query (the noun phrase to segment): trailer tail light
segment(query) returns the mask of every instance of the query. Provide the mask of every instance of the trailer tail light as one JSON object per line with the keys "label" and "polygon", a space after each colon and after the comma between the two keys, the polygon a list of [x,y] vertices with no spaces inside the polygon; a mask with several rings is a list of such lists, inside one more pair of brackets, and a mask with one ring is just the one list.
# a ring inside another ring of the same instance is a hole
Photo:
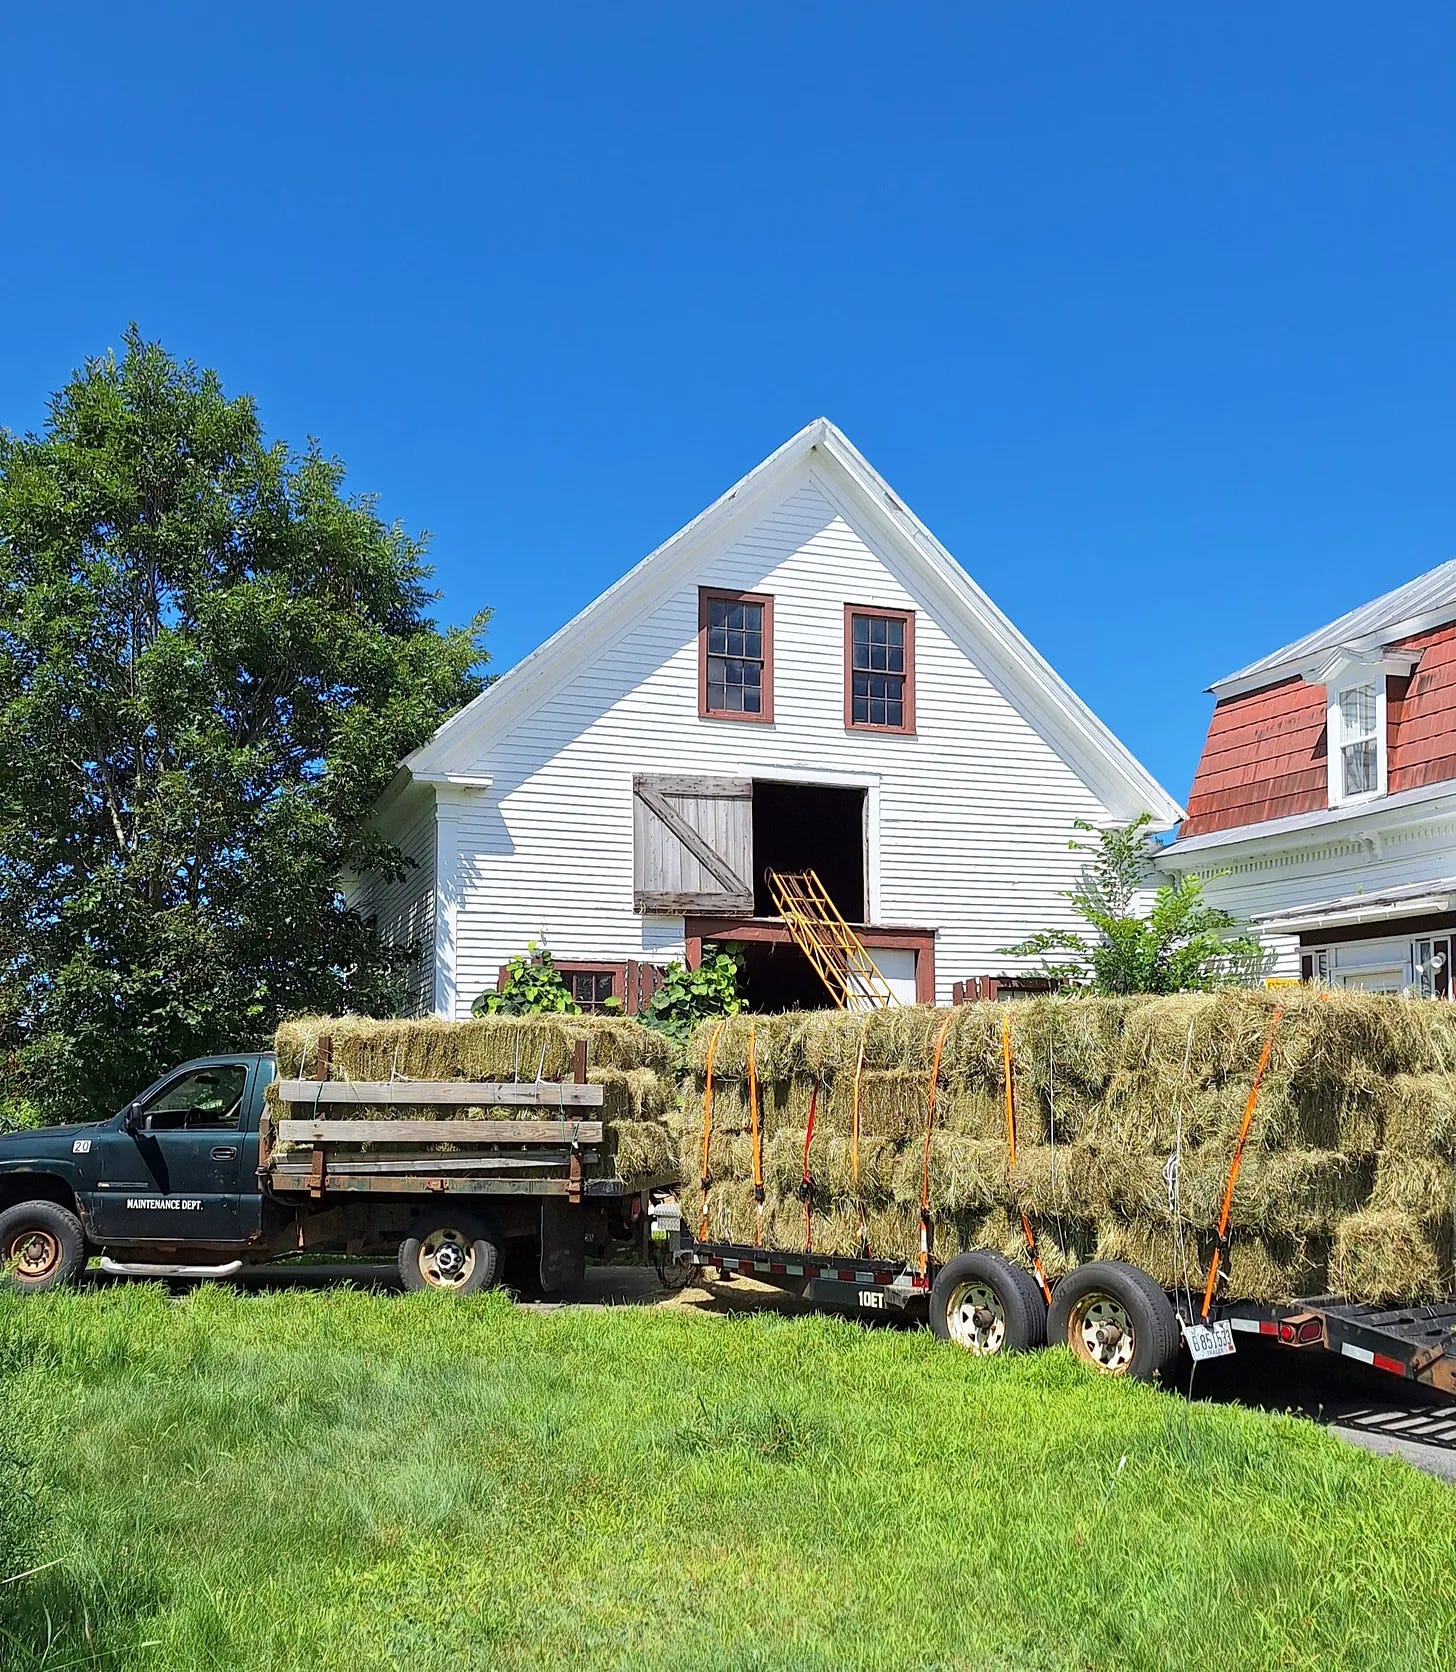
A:
{"label": "trailer tail light", "polygon": [[1323,1338],[1323,1325],[1319,1318],[1304,1318],[1279,1321],[1277,1328],[1277,1335],[1281,1343],[1293,1345],[1309,1345],[1319,1343]]}

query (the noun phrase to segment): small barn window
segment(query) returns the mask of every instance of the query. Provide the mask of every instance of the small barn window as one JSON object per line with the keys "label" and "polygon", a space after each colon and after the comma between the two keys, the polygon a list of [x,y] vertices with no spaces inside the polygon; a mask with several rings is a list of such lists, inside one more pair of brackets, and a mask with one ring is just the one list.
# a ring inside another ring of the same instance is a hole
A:
{"label": "small barn window", "polygon": [[848,604],[845,610],[845,725],[851,729],[909,733],[914,731],[914,612],[876,609]]}
{"label": "small barn window", "polygon": [[767,595],[727,592],[700,588],[699,647],[699,711],[701,716],[766,723],[772,721],[773,651],[773,599]]}
{"label": "small barn window", "polygon": [[612,968],[576,968],[567,972],[565,977],[574,1001],[583,1012],[594,1013],[604,1010],[617,995],[615,974]]}

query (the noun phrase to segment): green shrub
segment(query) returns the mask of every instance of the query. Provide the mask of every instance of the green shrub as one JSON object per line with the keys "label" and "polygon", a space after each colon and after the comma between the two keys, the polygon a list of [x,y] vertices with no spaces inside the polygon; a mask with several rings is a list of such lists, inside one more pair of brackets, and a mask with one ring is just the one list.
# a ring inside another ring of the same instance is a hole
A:
{"label": "green shrub", "polygon": [[[526,954],[510,959],[506,983],[500,991],[481,993],[472,1006],[472,1015],[479,1017],[494,1015],[523,1015],[549,1013],[580,1014],[580,1008],[555,965],[550,950],[538,942],[530,942]],[[621,1009],[621,1001],[613,998],[606,1008]]]}
{"label": "green shrub", "polygon": [[731,953],[718,950],[705,955],[698,968],[689,970],[679,963],[670,964],[639,1020],[683,1044],[698,1024],[705,1020],[737,1014],[745,1008],[745,1001],[736,993],[741,961]]}

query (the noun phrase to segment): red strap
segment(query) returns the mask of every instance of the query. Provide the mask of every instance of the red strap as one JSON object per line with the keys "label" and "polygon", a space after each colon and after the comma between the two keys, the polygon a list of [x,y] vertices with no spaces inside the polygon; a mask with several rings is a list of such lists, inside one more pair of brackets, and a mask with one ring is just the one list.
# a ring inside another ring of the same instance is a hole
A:
{"label": "red strap", "polygon": [[810,1149],[814,1133],[819,1085],[817,1077],[812,1084],[811,1097],[803,1156],[803,1164],[801,1190],[805,1213],[805,1252],[812,1252],[812,1239]]}

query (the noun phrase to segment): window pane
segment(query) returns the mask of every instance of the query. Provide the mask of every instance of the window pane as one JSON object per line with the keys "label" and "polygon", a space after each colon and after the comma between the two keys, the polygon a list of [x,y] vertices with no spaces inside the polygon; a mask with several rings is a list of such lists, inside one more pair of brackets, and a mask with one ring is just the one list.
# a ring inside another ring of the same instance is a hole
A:
{"label": "window pane", "polygon": [[1343,775],[1343,792],[1346,797],[1373,792],[1377,787],[1377,752],[1375,740],[1371,739],[1366,741],[1347,745],[1342,749]]}
{"label": "window pane", "polygon": [[145,1112],[157,1129],[236,1127],[246,1080],[246,1067],[233,1064],[199,1070],[187,1075],[150,1104]]}
{"label": "window pane", "polygon": [[1343,740],[1356,740],[1372,736],[1376,728],[1376,693],[1372,683],[1344,690],[1339,695],[1342,735]]}

